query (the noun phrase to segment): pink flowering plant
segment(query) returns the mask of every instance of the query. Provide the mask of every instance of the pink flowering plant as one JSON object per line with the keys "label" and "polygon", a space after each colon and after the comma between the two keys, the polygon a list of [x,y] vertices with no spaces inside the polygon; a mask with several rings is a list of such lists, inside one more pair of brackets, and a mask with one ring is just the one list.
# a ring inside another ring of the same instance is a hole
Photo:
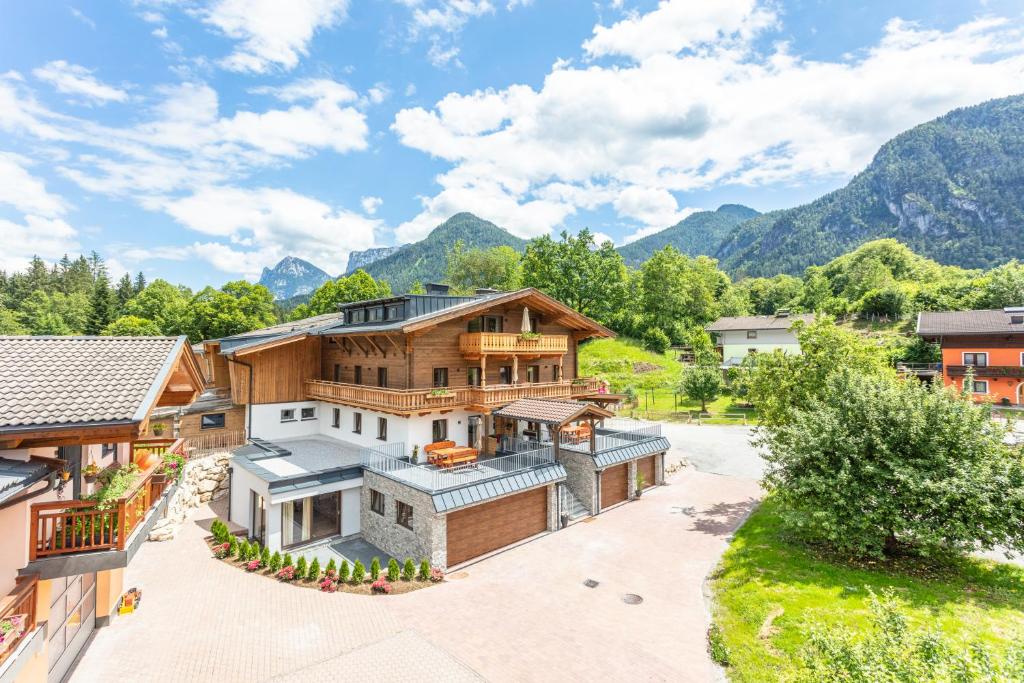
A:
{"label": "pink flowering plant", "polygon": [[230,544],[226,542],[215,546],[214,551],[214,556],[219,559],[223,559],[229,555]]}
{"label": "pink flowering plant", "polygon": [[290,565],[282,568],[276,575],[279,580],[289,582],[294,580],[296,575],[295,567]]}
{"label": "pink flowering plant", "polygon": [[326,578],[320,582],[319,587],[322,592],[326,592],[331,593],[336,592],[337,588],[335,581],[330,578]]}
{"label": "pink flowering plant", "polygon": [[430,571],[430,581],[436,583],[440,582],[444,580],[444,572],[440,568],[434,567]]}
{"label": "pink flowering plant", "polygon": [[372,583],[371,588],[372,592],[376,594],[390,594],[392,591],[392,586],[385,578],[381,577]]}
{"label": "pink flowering plant", "polygon": [[247,571],[252,572],[257,571],[260,567],[260,562],[259,558],[254,560],[251,560],[246,563],[245,567]]}
{"label": "pink flowering plant", "polygon": [[0,620],[0,646],[15,640],[21,636],[25,628],[25,615],[17,614]]}

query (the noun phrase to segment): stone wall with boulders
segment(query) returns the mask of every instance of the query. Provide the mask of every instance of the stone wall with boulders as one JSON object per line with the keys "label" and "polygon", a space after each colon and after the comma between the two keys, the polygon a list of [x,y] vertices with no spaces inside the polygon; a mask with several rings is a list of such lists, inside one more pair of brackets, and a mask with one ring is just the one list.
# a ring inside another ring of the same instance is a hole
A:
{"label": "stone wall with boulders", "polygon": [[229,487],[228,466],[231,455],[228,451],[217,452],[194,459],[187,462],[179,485],[168,505],[165,517],[155,524],[149,535],[149,541],[163,541],[172,539],[192,510],[202,504],[226,495]]}

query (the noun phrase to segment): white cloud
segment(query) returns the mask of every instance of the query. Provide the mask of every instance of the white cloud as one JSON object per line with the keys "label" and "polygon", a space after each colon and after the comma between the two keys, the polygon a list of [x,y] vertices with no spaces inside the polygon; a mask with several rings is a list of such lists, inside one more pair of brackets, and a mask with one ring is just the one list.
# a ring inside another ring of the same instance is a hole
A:
{"label": "white cloud", "polygon": [[615,245],[615,240],[609,235],[605,233],[601,232],[591,232],[593,237],[595,245],[599,247],[606,242],[611,242]]}
{"label": "white cloud", "polygon": [[316,31],[333,27],[345,19],[350,0],[292,0],[285,2],[274,0],[217,0],[209,7],[198,12],[203,21],[240,43],[233,53],[221,61],[222,66],[233,71],[264,73],[275,67],[291,69],[298,65],[300,58],[308,54],[308,47]]}
{"label": "white cloud", "polygon": [[0,204],[7,204],[26,214],[33,214],[47,218],[56,218],[65,214],[68,207],[64,199],[47,191],[44,182],[29,173],[24,166],[30,165],[30,160],[22,156],[9,153],[0,152]]}
{"label": "white cloud", "polygon": [[48,218],[32,215],[25,215],[23,224],[0,218],[0,241],[5,246],[0,252],[0,270],[14,271],[23,269],[33,256],[37,256],[51,262],[66,253],[77,251],[81,248],[77,240],[77,231],[61,218]]}
{"label": "white cloud", "polygon": [[73,6],[69,6],[68,8],[70,12],[74,17],[93,30],[96,30],[97,26],[95,22],[81,11]]}
{"label": "white cloud", "polygon": [[[634,36],[631,50],[620,43],[616,53],[646,57],[628,65],[553,68],[538,90],[525,85],[446,96],[431,108],[415,107],[399,111],[392,126],[402,143],[449,163],[449,169],[437,177],[438,193],[422,199],[422,214],[398,227],[402,240],[421,238],[445,211],[475,210],[524,234],[542,234],[585,205],[612,204],[623,216],[654,227],[651,222],[675,223],[683,214],[671,194],[731,184],[770,184],[832,179],[851,175],[865,166],[883,142],[902,131],[956,108],[1019,92],[1024,76],[1024,33],[998,18],[975,20],[947,31],[931,30],[896,20],[886,25],[882,41],[849,59],[831,62],[802,58],[780,43],[762,56],[748,48],[743,20],[724,20],[719,30],[702,29],[710,41],[674,55],[675,44],[649,55],[643,34]],[[747,4],[747,18],[768,10]],[[644,15],[628,20],[644,25]],[[714,40],[728,33],[730,41]],[[602,49],[611,51],[610,37]]]}
{"label": "white cloud", "polygon": [[58,60],[49,62],[43,66],[33,70],[33,74],[41,80],[51,84],[57,91],[65,94],[82,96],[94,101],[102,103],[111,101],[118,102],[125,102],[128,98],[127,91],[101,82],[92,75],[93,71],[79,65],[71,64],[64,60]]}
{"label": "white cloud", "polygon": [[157,37],[157,38],[162,40],[166,40],[168,36],[168,32],[166,27],[161,26],[151,32],[153,36]]}
{"label": "white cloud", "polygon": [[[497,11],[494,3],[490,0],[393,0],[398,4],[408,8],[410,13],[407,29],[409,40],[414,41],[422,40],[428,43],[427,57],[431,64],[440,68],[452,66],[460,68],[464,66],[459,59],[460,49],[456,43],[459,34],[471,20],[490,15],[495,15]],[[532,0],[509,0],[505,6],[505,11],[513,11],[518,8],[531,4]]]}
{"label": "white cloud", "polygon": [[361,198],[361,205],[365,213],[369,215],[375,215],[380,206],[384,203],[382,198],[374,196],[365,196]]}

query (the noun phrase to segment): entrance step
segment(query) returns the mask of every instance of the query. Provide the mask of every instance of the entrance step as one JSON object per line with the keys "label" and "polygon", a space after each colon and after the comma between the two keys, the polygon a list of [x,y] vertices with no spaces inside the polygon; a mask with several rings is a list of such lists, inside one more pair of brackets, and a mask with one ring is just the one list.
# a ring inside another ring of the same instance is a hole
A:
{"label": "entrance step", "polygon": [[582,502],[565,484],[560,487],[561,493],[561,509],[563,513],[568,515],[570,521],[574,521],[582,517],[590,515],[590,512]]}

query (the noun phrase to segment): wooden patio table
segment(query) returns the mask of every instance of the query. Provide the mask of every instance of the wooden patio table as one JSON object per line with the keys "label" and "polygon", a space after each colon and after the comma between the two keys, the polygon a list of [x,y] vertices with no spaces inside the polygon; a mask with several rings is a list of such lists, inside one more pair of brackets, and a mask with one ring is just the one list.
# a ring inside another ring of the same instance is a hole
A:
{"label": "wooden patio table", "polygon": [[478,458],[479,452],[477,449],[469,447],[451,447],[453,448],[436,449],[430,454],[432,463],[442,467],[450,467],[459,464],[475,462]]}

